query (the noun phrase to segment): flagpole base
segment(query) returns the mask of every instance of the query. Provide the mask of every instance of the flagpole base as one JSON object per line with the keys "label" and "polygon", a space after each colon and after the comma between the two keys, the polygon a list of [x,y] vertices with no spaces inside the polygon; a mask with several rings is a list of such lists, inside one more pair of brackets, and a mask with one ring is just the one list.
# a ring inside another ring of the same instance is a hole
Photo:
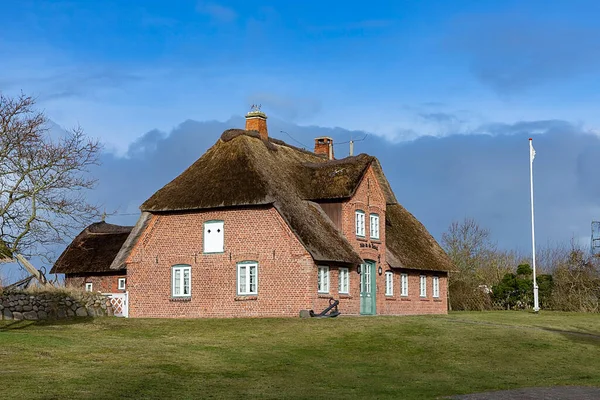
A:
{"label": "flagpole base", "polygon": [[536,314],[537,313],[540,311],[540,308],[538,307],[534,307],[533,310]]}

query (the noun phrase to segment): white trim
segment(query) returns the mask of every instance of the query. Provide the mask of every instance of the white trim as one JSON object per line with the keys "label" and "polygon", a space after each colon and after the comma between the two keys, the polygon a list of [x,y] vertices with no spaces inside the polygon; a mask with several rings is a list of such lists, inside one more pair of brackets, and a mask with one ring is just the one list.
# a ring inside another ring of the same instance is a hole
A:
{"label": "white trim", "polygon": [[380,219],[378,214],[374,213],[370,214],[370,237],[373,239],[380,239]]}
{"label": "white trim", "polygon": [[347,268],[339,268],[338,272],[339,274],[339,281],[338,292],[341,294],[349,294],[350,285],[349,276],[349,269]]}
{"label": "white trim", "polygon": [[318,280],[317,284],[318,293],[329,293],[329,267],[327,266],[318,266]]}
{"label": "white trim", "polygon": [[431,295],[435,298],[439,298],[440,297],[439,290],[439,277],[437,276],[433,276],[433,283],[432,281],[433,289],[432,288],[433,295]]}
{"label": "white trim", "polygon": [[88,292],[92,292],[93,290],[93,283],[91,282],[86,282],[85,285],[85,291]]}
{"label": "white trim", "polygon": [[420,297],[427,297],[427,293],[426,284],[427,279],[426,275],[420,275]]}
{"label": "white trim", "polygon": [[[192,276],[191,271],[191,266],[183,264],[172,265],[171,293],[172,297],[181,298],[191,297]],[[186,272],[187,274],[187,288],[186,285]]]}
{"label": "white trim", "polygon": [[355,233],[356,235],[361,237],[365,237],[365,212],[361,210],[356,210],[355,213]]}
{"label": "white trim", "polygon": [[[247,295],[258,295],[258,262],[241,262],[237,264],[237,294],[242,296]],[[242,276],[242,270],[244,271]]]}
{"label": "white trim", "polygon": [[118,278],[118,290],[125,290],[126,288],[126,278]]}
{"label": "white trim", "polygon": [[394,275],[392,271],[386,271],[385,274],[385,295],[388,296],[393,296],[394,294],[393,287],[393,283]]}
{"label": "white trim", "polygon": [[406,273],[401,273],[401,296],[406,297],[407,297],[409,293],[408,282],[409,284],[408,274]]}

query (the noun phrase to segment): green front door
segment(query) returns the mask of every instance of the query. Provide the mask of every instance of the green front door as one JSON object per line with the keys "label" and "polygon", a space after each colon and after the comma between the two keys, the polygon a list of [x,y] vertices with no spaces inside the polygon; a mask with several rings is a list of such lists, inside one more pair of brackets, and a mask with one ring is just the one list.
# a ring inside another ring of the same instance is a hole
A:
{"label": "green front door", "polygon": [[360,284],[360,313],[366,315],[376,315],[376,292],[375,269],[375,263],[371,261],[366,261],[361,265]]}

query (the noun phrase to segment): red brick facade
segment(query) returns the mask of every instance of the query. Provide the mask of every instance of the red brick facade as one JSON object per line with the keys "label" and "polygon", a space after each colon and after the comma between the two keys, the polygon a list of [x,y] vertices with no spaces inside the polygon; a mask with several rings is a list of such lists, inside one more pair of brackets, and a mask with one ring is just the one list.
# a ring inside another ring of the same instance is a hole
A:
{"label": "red brick facade", "polygon": [[[318,312],[327,307],[329,297],[340,298],[340,311],[344,314],[360,314],[360,277],[355,266],[349,269],[349,295],[340,295],[338,291],[338,266],[329,265],[329,294],[317,294],[317,265],[274,207],[245,207],[153,216],[127,260],[127,289],[129,293],[129,316],[135,317],[236,317],[297,316],[301,309],[312,309]],[[377,269],[382,268],[382,275],[376,274],[376,314],[408,314],[447,313],[447,281],[445,273],[410,271],[394,271],[394,296],[385,296],[385,271],[389,270],[385,257],[385,197],[370,166],[354,196],[342,204],[341,230],[363,259],[375,261]],[[253,261],[258,263],[258,295],[242,296],[237,295],[237,264],[245,261]],[[203,223],[216,220],[224,221],[224,251],[220,253],[203,254]],[[191,296],[187,298],[172,298],[172,266],[182,264],[191,266]],[[380,240],[370,240],[369,213],[379,214]],[[362,210],[365,214],[365,237],[357,237],[355,229],[355,210]],[[400,272],[409,273],[409,296],[400,296]],[[419,297],[419,277],[422,273],[427,276],[427,298]],[[433,299],[432,279],[434,275],[439,277],[439,298]]]}
{"label": "red brick facade", "polygon": [[[127,282],[125,271],[114,271],[117,273],[99,273],[91,276],[89,273],[81,274],[65,274],[65,285],[67,286],[85,290],[86,283],[92,283],[92,291],[104,293],[123,293],[127,291]],[[118,280],[121,278],[126,279],[126,283],[124,291],[118,288]]]}

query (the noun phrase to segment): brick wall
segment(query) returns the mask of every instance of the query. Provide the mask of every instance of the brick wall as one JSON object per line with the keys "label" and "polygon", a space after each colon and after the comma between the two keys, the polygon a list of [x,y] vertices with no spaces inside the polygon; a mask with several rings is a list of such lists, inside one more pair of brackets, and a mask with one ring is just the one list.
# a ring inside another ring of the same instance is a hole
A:
{"label": "brick wall", "polygon": [[[207,211],[184,214],[154,215],[128,260],[129,316],[134,317],[221,317],[264,316],[297,316],[300,310],[313,308],[316,295],[317,270],[311,257],[288,227],[275,208],[253,208]],[[258,296],[237,296],[237,263],[243,261],[258,261]],[[216,254],[203,254],[203,223],[210,220],[224,220],[225,252]],[[191,265],[191,297],[184,300],[171,298],[171,267],[177,264]]]}
{"label": "brick wall", "polygon": [[124,293],[127,289],[127,280],[126,282],[126,290],[118,290],[118,278],[126,278],[126,271],[115,271],[117,274],[97,274],[93,275],[77,274],[65,274],[65,285],[71,287],[84,290],[86,283],[92,283],[92,291],[104,293]]}
{"label": "brick wall", "polygon": [[[382,304],[380,309],[382,314],[443,314],[447,313],[448,306],[447,299],[447,274],[440,272],[409,270],[393,270],[393,296],[385,296],[385,272],[383,285],[378,293],[378,307]],[[401,296],[401,274],[405,272],[408,276],[408,296]],[[426,297],[420,297],[420,275],[426,275]],[[433,298],[433,276],[439,277],[439,297]]]}

